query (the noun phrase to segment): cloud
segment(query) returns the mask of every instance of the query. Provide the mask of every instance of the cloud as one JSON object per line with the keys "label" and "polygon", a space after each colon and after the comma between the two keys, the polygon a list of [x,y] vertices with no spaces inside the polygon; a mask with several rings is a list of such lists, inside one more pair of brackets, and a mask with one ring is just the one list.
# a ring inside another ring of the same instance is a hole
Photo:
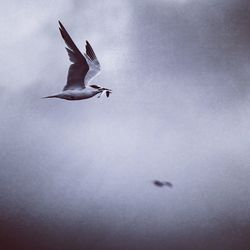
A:
{"label": "cloud", "polygon": [[[166,245],[172,249],[193,246],[201,247],[207,244],[207,249],[215,249],[219,242],[225,246],[242,244],[243,248],[247,243],[249,208],[248,168],[249,158],[249,122],[248,54],[249,47],[247,7],[247,1],[187,1],[181,5],[178,1],[98,1],[94,4],[90,1],[38,1],[36,5],[28,1],[3,3],[1,28],[5,33],[5,39],[1,40],[2,75],[0,108],[1,122],[0,126],[1,152],[0,186],[2,195],[1,212],[7,234],[23,245],[27,244],[26,237],[34,230],[28,229],[29,225],[37,225],[35,231],[39,236],[31,248],[42,242],[45,250],[47,246],[44,239],[49,236],[53,245],[73,249],[91,248],[122,249],[134,248],[135,244],[144,249],[166,249]],[[60,100],[40,100],[41,96],[60,91],[65,82],[69,62],[57,26],[58,18],[62,21],[78,46],[82,49],[86,38],[91,42],[102,65],[103,73],[94,82],[111,88],[114,92],[110,98],[93,99],[81,102],[68,102]],[[171,192],[162,192],[151,184],[153,179],[167,180],[175,185]],[[18,239],[19,223],[23,233]]]}

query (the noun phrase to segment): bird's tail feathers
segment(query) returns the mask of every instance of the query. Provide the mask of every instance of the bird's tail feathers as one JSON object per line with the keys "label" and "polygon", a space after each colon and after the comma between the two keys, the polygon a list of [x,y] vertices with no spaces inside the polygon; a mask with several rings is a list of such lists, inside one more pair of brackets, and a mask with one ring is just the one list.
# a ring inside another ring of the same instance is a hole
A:
{"label": "bird's tail feathers", "polygon": [[41,98],[41,99],[50,98],[57,98],[59,96],[57,95],[53,95],[49,96],[46,96]]}

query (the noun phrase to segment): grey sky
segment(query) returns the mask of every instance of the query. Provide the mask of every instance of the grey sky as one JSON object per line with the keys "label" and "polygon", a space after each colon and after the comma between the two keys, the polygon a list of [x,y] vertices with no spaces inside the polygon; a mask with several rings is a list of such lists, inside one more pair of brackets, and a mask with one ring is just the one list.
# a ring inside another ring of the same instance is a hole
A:
{"label": "grey sky", "polygon": [[[249,249],[250,211],[249,167],[250,131],[249,84],[250,18],[248,1],[234,0],[222,1],[166,0],[150,1],[109,0],[104,1],[10,1],[0,4],[0,26],[2,34],[0,57],[1,62],[0,125],[0,204],[4,233],[19,244],[35,249],[38,245],[46,249]],[[108,98],[93,99],[77,102],[69,102],[61,100],[44,100],[39,98],[62,90],[65,83],[69,62],[58,29],[57,19],[63,23],[81,51],[86,39],[91,43],[102,65],[102,73],[94,82],[112,89],[114,93]],[[173,189],[158,189],[151,183],[155,179],[173,182]],[[35,234],[35,240],[25,240]]]}

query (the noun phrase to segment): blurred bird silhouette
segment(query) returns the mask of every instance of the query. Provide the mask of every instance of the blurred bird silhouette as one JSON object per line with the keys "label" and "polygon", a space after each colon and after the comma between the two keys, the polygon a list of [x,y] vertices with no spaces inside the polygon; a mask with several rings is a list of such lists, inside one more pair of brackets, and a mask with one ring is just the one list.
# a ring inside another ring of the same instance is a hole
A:
{"label": "blurred bird silhouette", "polygon": [[172,183],[167,181],[163,181],[163,182],[158,180],[154,180],[153,183],[154,185],[158,187],[162,187],[166,186],[172,188],[173,186],[173,184]]}

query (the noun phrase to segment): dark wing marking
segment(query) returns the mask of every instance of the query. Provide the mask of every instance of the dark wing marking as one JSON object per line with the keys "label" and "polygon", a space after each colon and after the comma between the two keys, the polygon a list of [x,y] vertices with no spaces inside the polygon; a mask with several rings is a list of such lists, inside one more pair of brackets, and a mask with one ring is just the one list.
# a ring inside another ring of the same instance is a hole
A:
{"label": "dark wing marking", "polygon": [[98,59],[97,58],[93,49],[89,43],[90,42],[86,41],[86,53],[93,62],[94,59]]}
{"label": "dark wing marking", "polygon": [[85,58],[81,52],[79,50],[62,24],[59,20],[59,25],[60,25],[59,29],[63,39],[68,47],[66,49],[68,53],[70,61],[74,64],[71,64],[68,71],[67,82],[63,90],[73,89],[80,88],[85,88],[84,79],[89,69],[89,66]]}

